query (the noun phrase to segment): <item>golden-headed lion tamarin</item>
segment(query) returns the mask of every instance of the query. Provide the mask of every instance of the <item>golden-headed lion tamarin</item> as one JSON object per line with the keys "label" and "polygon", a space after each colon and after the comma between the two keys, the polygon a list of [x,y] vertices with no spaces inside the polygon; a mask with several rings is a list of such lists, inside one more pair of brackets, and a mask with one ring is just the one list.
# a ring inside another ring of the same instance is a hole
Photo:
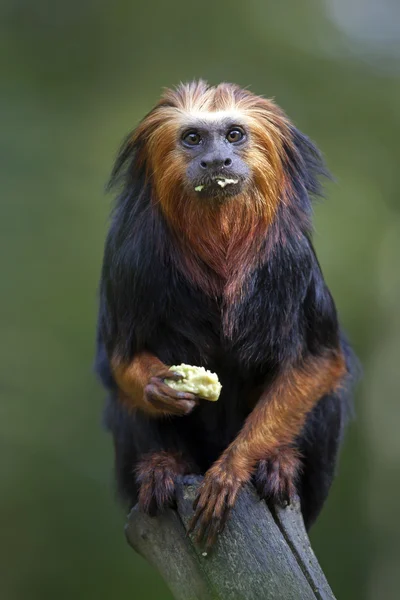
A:
{"label": "golden-headed lion tamarin", "polygon": [[[110,395],[105,419],[114,436],[118,482],[122,494],[151,514],[173,503],[175,478],[189,474],[205,474],[197,496],[192,527],[198,526],[198,539],[212,545],[242,487],[252,481],[261,497],[275,502],[287,502],[297,490],[307,528],[315,520],[330,488],[349,397],[348,385],[353,356],[339,328],[334,302],[326,285],[311,242],[311,196],[320,193],[318,178],[326,172],[319,152],[274,103],[226,82],[213,88],[200,80],[168,91],[124,143],[113,170],[111,185],[122,184],[108,235],[101,278],[97,370]],[[219,402],[210,403],[168,386],[163,379],[174,377],[167,365],[183,363],[205,367],[217,373],[223,386]]]}

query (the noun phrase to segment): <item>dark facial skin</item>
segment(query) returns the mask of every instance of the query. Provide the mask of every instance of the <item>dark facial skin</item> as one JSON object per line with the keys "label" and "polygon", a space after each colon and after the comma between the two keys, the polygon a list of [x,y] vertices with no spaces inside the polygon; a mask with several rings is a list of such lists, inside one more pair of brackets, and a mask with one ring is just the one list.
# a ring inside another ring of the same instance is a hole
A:
{"label": "dark facial skin", "polygon": [[[199,197],[226,198],[239,194],[244,188],[250,176],[250,171],[243,156],[243,150],[249,143],[248,134],[243,126],[228,120],[209,122],[205,120],[195,122],[192,127],[187,127],[182,131],[180,139],[180,147],[185,152],[188,162],[186,174],[188,187],[197,193]],[[225,183],[226,179],[233,180],[237,183]],[[204,187],[196,190],[200,186]]]}

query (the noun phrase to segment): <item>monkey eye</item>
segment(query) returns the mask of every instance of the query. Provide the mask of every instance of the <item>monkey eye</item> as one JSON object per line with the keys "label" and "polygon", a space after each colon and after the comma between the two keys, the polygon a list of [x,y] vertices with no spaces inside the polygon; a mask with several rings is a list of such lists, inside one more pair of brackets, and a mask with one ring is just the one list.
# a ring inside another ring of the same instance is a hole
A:
{"label": "monkey eye", "polygon": [[202,140],[202,139],[199,133],[195,131],[190,131],[185,133],[182,137],[182,139],[183,143],[187,146],[195,146],[200,144]]}
{"label": "monkey eye", "polygon": [[236,143],[240,141],[244,138],[245,135],[243,130],[237,127],[236,127],[229,130],[226,136],[226,139],[231,143]]}

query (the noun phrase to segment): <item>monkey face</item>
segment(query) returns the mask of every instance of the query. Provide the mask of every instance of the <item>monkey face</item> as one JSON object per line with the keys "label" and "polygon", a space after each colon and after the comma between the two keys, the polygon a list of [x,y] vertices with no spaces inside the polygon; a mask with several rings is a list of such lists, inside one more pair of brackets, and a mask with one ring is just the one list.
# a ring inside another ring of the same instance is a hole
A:
{"label": "monkey face", "polygon": [[222,199],[237,195],[244,190],[250,179],[251,172],[246,161],[246,150],[250,145],[249,132],[246,126],[236,119],[216,112],[209,114],[187,126],[180,132],[179,147],[186,163],[185,186],[188,190],[194,191],[199,197],[205,199],[210,197]]}

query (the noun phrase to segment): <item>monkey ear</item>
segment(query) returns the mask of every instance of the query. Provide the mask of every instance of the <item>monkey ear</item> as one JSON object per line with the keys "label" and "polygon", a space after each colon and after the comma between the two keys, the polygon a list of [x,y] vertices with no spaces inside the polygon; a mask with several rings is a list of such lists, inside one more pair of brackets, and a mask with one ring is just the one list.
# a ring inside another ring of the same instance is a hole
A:
{"label": "monkey ear", "polygon": [[291,128],[291,142],[285,146],[286,160],[286,169],[291,181],[293,190],[296,196],[323,196],[321,182],[321,177],[332,178],[325,164],[321,153],[314,143],[305,135],[292,125]]}

